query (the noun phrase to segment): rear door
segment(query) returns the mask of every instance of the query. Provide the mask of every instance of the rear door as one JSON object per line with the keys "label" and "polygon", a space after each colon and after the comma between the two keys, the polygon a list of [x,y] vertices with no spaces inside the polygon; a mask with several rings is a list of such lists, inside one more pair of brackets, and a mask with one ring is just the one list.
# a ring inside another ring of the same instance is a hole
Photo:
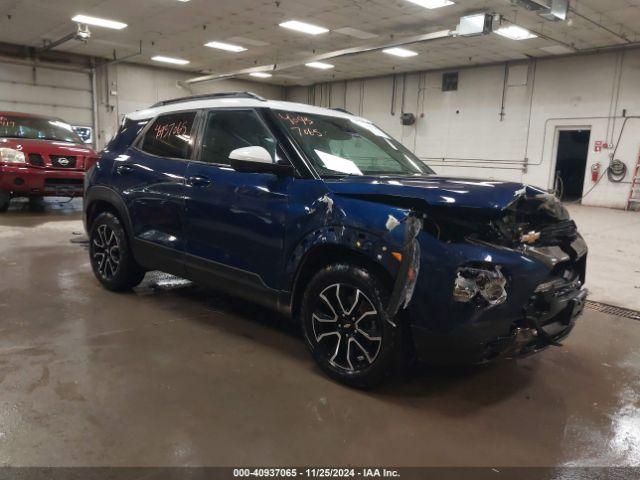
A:
{"label": "rear door", "polygon": [[120,193],[125,202],[133,225],[134,245],[134,255],[141,264],[150,269],[157,269],[177,274],[183,274],[183,256],[185,247],[184,226],[184,215],[185,177],[188,161],[192,157],[196,125],[197,111],[188,111],[160,115],[147,126],[138,142],[115,159],[112,177],[114,186]]}
{"label": "rear door", "polygon": [[196,161],[190,162],[187,173],[186,226],[186,264],[189,277],[223,288],[233,289],[235,293],[269,304],[279,287],[283,260],[283,247],[289,187],[294,177],[280,177],[270,173],[249,173],[237,172],[230,167],[229,155],[234,149],[251,146],[260,146],[269,151],[274,161],[281,161],[282,156],[276,140],[255,109],[215,109],[203,115],[201,148]]}

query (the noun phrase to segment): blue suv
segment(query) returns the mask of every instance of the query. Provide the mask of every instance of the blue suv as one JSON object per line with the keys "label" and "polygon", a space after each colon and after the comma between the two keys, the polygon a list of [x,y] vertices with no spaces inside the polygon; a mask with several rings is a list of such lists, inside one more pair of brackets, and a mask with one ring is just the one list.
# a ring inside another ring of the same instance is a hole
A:
{"label": "blue suv", "polygon": [[312,356],[328,375],[350,385],[367,388],[383,380],[407,353],[418,360],[433,363],[477,363],[526,355],[558,343],[569,334],[584,305],[587,247],[560,201],[542,190],[514,183],[440,177],[397,141],[369,121],[342,111],[280,101],[268,101],[249,93],[230,93],[171,100],[129,115],[86,179],[84,207],[86,228],[90,238],[90,261],[96,277],[107,289],[118,291],[134,288],[149,270],[160,270],[204,284],[291,315],[300,324]]}

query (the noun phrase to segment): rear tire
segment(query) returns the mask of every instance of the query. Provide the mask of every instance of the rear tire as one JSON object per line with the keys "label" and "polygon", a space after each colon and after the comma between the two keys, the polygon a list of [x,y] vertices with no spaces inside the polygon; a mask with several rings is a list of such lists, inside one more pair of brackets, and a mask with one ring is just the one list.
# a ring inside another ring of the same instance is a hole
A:
{"label": "rear tire", "polygon": [[94,274],[103,286],[112,291],[124,291],[129,290],[138,285],[144,277],[145,272],[137,263],[133,257],[126,233],[118,217],[108,211],[100,214],[94,221],[91,227],[89,238],[90,242],[89,249],[91,263]]}
{"label": "rear tire", "polygon": [[350,386],[360,388],[371,388],[383,382],[392,372],[397,363],[401,346],[400,329],[391,323],[386,312],[390,291],[376,276],[364,268],[348,264],[335,264],[326,267],[316,274],[309,283],[302,300],[302,325],[306,342],[316,362],[331,378]]}
{"label": "rear tire", "polygon": [[45,209],[44,197],[39,195],[35,195],[37,196],[30,196],[28,200],[29,200],[29,209],[35,211],[41,211]]}
{"label": "rear tire", "polygon": [[3,213],[7,211],[10,205],[10,198],[9,194],[1,190],[0,191],[0,213]]}

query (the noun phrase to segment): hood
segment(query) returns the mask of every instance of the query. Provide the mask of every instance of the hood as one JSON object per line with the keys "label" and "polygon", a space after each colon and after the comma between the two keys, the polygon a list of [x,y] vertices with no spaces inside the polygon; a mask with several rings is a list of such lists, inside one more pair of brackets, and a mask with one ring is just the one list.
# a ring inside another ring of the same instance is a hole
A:
{"label": "hood", "polygon": [[0,138],[0,147],[12,148],[21,150],[27,153],[31,153],[78,156],[93,157],[96,155],[93,149],[83,145],[66,142],[47,140],[8,138]]}
{"label": "hood", "polygon": [[325,180],[328,187],[334,194],[372,200],[385,201],[398,205],[410,207],[417,201],[432,207],[455,207],[459,208],[484,210],[488,213],[502,211],[521,197],[533,197],[547,192],[537,188],[518,183],[488,180],[481,180],[432,176],[406,177],[396,177],[386,176],[382,177],[351,176],[338,179],[329,179]]}

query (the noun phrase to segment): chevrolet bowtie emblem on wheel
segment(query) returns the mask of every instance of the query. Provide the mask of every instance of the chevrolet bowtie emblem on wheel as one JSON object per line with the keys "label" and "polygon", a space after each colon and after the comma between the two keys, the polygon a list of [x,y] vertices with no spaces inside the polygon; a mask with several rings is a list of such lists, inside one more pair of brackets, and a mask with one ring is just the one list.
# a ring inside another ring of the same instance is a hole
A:
{"label": "chevrolet bowtie emblem on wheel", "polygon": [[540,239],[541,233],[539,232],[532,231],[530,232],[522,235],[521,238],[521,242],[523,243],[532,244],[536,242]]}
{"label": "chevrolet bowtie emblem on wheel", "polygon": [[68,159],[63,157],[58,159],[58,163],[62,166],[66,166],[70,163]]}

